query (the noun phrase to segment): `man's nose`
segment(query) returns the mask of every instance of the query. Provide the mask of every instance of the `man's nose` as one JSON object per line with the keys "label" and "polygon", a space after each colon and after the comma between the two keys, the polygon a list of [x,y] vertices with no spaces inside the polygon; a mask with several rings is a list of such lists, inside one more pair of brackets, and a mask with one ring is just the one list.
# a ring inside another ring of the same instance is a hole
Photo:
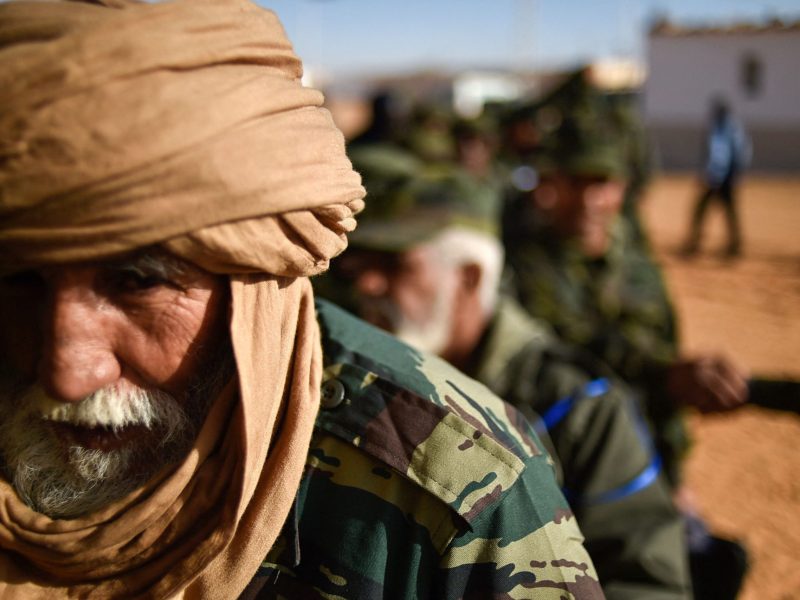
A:
{"label": "man's nose", "polygon": [[601,193],[591,186],[587,186],[582,193],[582,213],[590,215],[596,215],[604,212],[605,204]]}
{"label": "man's nose", "polygon": [[361,270],[356,278],[355,284],[357,292],[362,295],[372,297],[380,297],[387,293],[389,286],[389,280],[386,274],[382,270],[375,268],[368,267]]}
{"label": "man's nose", "polygon": [[67,283],[56,283],[44,310],[43,339],[38,368],[38,379],[45,391],[55,399],[70,402],[77,402],[94,392],[117,381],[120,375],[120,366],[114,352],[112,319],[100,299],[78,286]]}

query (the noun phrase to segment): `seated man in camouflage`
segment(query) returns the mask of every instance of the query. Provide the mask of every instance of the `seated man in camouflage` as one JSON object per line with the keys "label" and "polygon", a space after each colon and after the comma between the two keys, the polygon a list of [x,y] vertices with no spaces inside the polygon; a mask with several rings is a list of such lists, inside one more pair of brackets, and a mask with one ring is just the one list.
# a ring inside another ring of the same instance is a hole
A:
{"label": "seated man in camouflage", "polygon": [[0,596],[7,598],[436,598],[602,598],[602,594],[573,515],[554,481],[552,467],[520,415],[474,381],[324,303],[315,306],[308,276],[327,268],[329,259],[344,248],[364,193],[319,93],[300,85],[301,66],[274,15],[245,0],[194,0],[152,4],[114,0],[107,3],[17,2],[0,5],[0,420]]}
{"label": "seated man in camouflage", "polygon": [[627,176],[622,138],[601,101],[586,101],[577,109],[559,115],[541,141],[534,161],[540,180],[517,219],[517,234],[507,242],[507,260],[513,273],[513,286],[521,303],[529,313],[550,323],[562,338],[595,354],[645,395],[647,410],[655,426],[657,441],[671,480],[677,484],[679,459],[686,446],[679,410],[688,405],[707,413],[739,407],[747,398],[746,376],[729,361],[719,356],[702,356],[688,359],[679,357],[675,316],[659,269],[646,247],[632,240],[628,223],[619,216]]}
{"label": "seated man in camouflage", "polygon": [[[516,217],[517,236],[508,242],[507,255],[519,300],[529,313],[550,323],[562,338],[598,356],[638,392],[652,425],[656,444],[670,482],[679,491],[675,496],[697,534],[691,536],[692,563],[697,585],[721,585],[708,593],[717,598],[733,598],[747,568],[743,550],[736,543],[710,537],[698,517],[692,496],[680,483],[680,461],[688,446],[682,415],[684,407],[693,407],[705,413],[736,409],[749,399],[747,376],[726,358],[715,354],[683,357],[678,352],[675,317],[660,271],[645,245],[632,240],[629,223],[619,216],[627,177],[624,140],[596,90],[584,87],[580,93],[587,96],[567,109],[548,105],[550,129],[544,130],[534,161],[540,179],[537,187],[525,199],[524,211]],[[705,564],[713,564],[720,577],[710,577],[710,569]]]}
{"label": "seated man in camouflage", "polygon": [[498,238],[498,196],[487,197],[485,188],[477,187],[462,173],[419,175],[372,198],[369,213],[351,237],[351,247],[335,264],[332,276],[355,289],[359,314],[417,347],[439,354],[512,404],[549,433],[565,491],[580,523],[607,598],[691,598],[682,523],[659,472],[659,462],[627,389],[617,380],[606,377],[608,370],[558,342],[544,324],[530,318],[510,299],[500,299],[498,289],[504,254]]}

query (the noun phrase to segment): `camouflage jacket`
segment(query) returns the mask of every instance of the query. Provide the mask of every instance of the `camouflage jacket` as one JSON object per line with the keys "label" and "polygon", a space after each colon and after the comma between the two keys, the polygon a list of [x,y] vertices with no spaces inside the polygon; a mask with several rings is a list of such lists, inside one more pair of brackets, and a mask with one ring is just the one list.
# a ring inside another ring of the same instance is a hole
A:
{"label": "camouflage jacket", "polygon": [[554,479],[552,464],[524,417],[481,386],[438,359],[417,352],[328,303],[319,301],[317,307],[322,332],[325,363],[322,405],[294,509],[279,538],[242,598],[428,598],[439,600],[462,598],[603,598],[592,562],[582,545],[582,534]]}
{"label": "camouflage jacket", "polygon": [[560,338],[583,349],[600,358],[641,394],[670,483],[678,485],[680,460],[688,447],[688,437],[679,411],[663,392],[666,369],[677,357],[677,340],[675,315],[659,268],[643,244],[632,241],[629,227],[623,219],[618,219],[613,232],[612,246],[603,259],[589,260],[571,243],[560,242],[542,230],[535,230],[523,239],[519,239],[509,248],[508,261],[512,270],[512,289],[528,313],[552,325]]}
{"label": "camouflage jacket", "polygon": [[659,268],[643,245],[632,242],[629,228],[623,219],[618,219],[614,229],[612,245],[605,257],[593,260],[587,258],[569,242],[560,242],[543,230],[530,234],[509,249],[508,260],[513,272],[515,290],[521,303],[530,314],[551,324],[562,339],[586,349],[602,359],[627,381],[640,383],[677,357],[677,343],[675,317]]}
{"label": "camouflage jacket", "polygon": [[682,519],[674,507],[649,435],[629,389],[609,375],[607,367],[585,353],[559,342],[545,325],[532,319],[512,300],[503,298],[482,341],[470,375],[485,384],[495,393],[521,410],[539,428],[546,429],[552,442],[552,452],[560,468],[560,480],[586,538],[585,545],[594,563],[608,599],[691,599],[691,589]]}

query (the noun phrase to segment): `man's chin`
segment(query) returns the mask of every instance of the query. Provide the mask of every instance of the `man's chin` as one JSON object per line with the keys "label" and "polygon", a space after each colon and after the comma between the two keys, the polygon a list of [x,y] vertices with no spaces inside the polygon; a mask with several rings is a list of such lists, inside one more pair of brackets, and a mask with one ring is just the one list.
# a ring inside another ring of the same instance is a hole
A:
{"label": "man's chin", "polygon": [[33,509],[52,518],[74,518],[87,514],[113,502],[133,490],[140,482],[129,476],[133,451],[129,447],[113,450],[104,451],[70,443],[56,433],[49,423],[41,422],[31,427],[26,436],[6,441],[7,466],[14,487],[22,500]]}
{"label": "man's chin", "polygon": [[584,255],[590,258],[601,258],[607,253],[610,246],[610,237],[604,227],[593,227],[581,232],[579,237],[582,251]]}
{"label": "man's chin", "polygon": [[163,392],[127,386],[113,386],[96,392],[78,404],[53,401],[39,386],[24,386],[4,375],[0,364],[0,466],[22,501],[36,511],[54,518],[76,518],[101,509],[123,498],[182,460],[190,450],[211,403],[235,370],[233,356],[226,345],[216,367],[199,377],[189,398],[177,399]]}
{"label": "man's chin", "polygon": [[103,508],[123,498],[144,484],[164,467],[175,463],[186,450],[188,436],[178,436],[165,443],[163,431],[149,429],[142,425],[132,425],[114,429],[61,423],[29,416],[17,416],[15,426],[3,427],[2,451],[10,481],[23,501],[33,509],[52,518],[68,519],[80,517]]}

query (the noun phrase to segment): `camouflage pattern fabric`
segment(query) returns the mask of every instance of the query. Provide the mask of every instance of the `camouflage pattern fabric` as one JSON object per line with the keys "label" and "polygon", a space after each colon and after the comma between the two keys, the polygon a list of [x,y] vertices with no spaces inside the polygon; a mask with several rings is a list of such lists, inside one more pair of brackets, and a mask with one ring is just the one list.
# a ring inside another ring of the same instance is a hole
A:
{"label": "camouflage pattern fabric", "polygon": [[568,242],[555,240],[545,232],[532,235],[517,247],[510,250],[509,261],[514,271],[520,301],[531,314],[551,324],[562,338],[587,349],[603,359],[627,380],[638,380],[653,363],[667,364],[677,357],[676,326],[672,307],[659,269],[649,254],[639,251],[630,242],[629,232],[624,221],[618,219],[612,234],[612,245],[606,256],[599,260],[588,259]]}
{"label": "camouflage pattern fabric", "polygon": [[673,505],[667,484],[659,473],[659,463],[650,436],[626,386],[609,376],[607,367],[589,355],[558,341],[545,324],[530,318],[514,300],[503,299],[481,344],[474,368],[468,374],[485,384],[499,396],[521,410],[531,420],[546,426],[560,470],[560,479],[586,539],[585,546],[592,557],[605,593],[609,599],[686,599],[692,596],[683,521]]}
{"label": "camouflage pattern fabric", "polygon": [[530,314],[551,324],[559,337],[590,352],[604,361],[621,377],[644,394],[647,413],[655,428],[658,447],[671,480],[677,479],[677,464],[688,443],[680,417],[661,391],[664,371],[677,357],[677,338],[675,317],[660,270],[643,245],[632,242],[626,221],[618,218],[612,233],[612,247],[603,259],[589,259],[570,243],[557,240],[545,230],[539,230],[508,246],[507,260],[512,270],[513,288],[522,305]]}
{"label": "camouflage pattern fabric", "polygon": [[552,463],[524,416],[479,385],[437,358],[422,354],[321,300],[317,303],[326,363],[322,404],[296,504],[280,538],[242,598],[429,598],[439,600],[466,598],[542,599],[603,598],[594,567],[584,548],[579,527],[554,479]]}

